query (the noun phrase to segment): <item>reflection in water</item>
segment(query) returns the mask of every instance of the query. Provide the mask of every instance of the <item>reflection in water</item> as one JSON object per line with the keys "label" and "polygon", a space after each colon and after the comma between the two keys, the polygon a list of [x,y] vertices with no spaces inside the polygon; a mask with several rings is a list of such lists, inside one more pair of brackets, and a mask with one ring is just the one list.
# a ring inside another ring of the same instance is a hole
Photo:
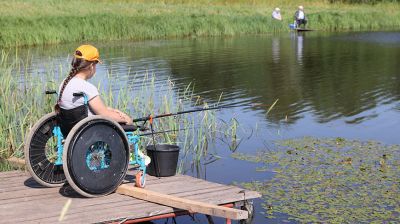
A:
{"label": "reflection in water", "polygon": [[[270,105],[278,98],[278,103],[268,115],[268,122],[280,124],[287,115],[289,123],[295,123],[306,115],[311,116],[316,122],[324,123],[345,118],[348,123],[361,123],[375,118],[373,110],[383,104],[390,105],[399,100],[400,93],[398,73],[400,66],[398,62],[400,41],[393,41],[376,44],[372,41],[374,34],[368,34],[368,42],[352,38],[348,33],[335,36],[315,33],[306,35],[293,33],[289,39],[286,35],[273,37],[263,36],[252,36],[221,38],[204,38],[180,40],[139,42],[140,43],[122,42],[98,44],[104,63],[100,65],[98,74],[94,81],[109,79],[106,74],[122,82],[129,82],[134,88],[140,84],[141,77],[150,74],[156,75],[161,87],[170,76],[178,87],[186,86],[190,83],[194,83],[196,92],[209,101],[217,102],[222,91],[223,95],[222,103],[243,105],[243,109],[265,113]],[[46,72],[49,57],[55,64],[62,63],[67,67],[69,63],[68,53],[75,49],[76,44],[61,46],[51,46],[27,49],[30,53],[27,61],[35,67],[40,67],[40,71]],[[397,34],[387,33],[391,36],[398,36]],[[119,86],[115,84],[114,89],[118,90]],[[379,33],[378,38],[385,34]],[[350,40],[345,39],[349,36]]]}
{"label": "reflection in water", "polygon": [[280,55],[280,38],[276,37],[272,37],[272,58],[275,63],[279,63]]}
{"label": "reflection in water", "polygon": [[339,39],[347,41],[362,42],[366,42],[385,45],[387,46],[392,44],[397,47],[400,41],[400,32],[353,32],[355,33],[350,33],[347,35],[339,37],[337,38]]}
{"label": "reflection in water", "polygon": [[297,36],[297,53],[296,51],[297,55],[297,60],[300,66],[301,65],[303,64],[303,37],[304,33],[302,32],[298,32],[296,38]]}

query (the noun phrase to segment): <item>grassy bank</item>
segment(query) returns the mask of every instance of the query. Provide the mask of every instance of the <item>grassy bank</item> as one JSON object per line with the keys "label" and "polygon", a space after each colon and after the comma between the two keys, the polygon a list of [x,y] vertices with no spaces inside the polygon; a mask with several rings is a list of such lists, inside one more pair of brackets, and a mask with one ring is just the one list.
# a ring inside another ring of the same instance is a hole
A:
{"label": "grassy bank", "polygon": [[[130,39],[134,40],[185,37],[268,33],[275,32],[287,32],[289,23],[293,22],[293,14],[300,2],[287,0],[281,1],[271,1],[261,0],[245,1],[241,0],[229,1],[218,0],[214,1],[201,0],[143,1],[137,0],[127,1],[82,1],[32,0],[26,1],[18,0],[16,1],[2,1],[0,11],[0,46],[51,44],[75,41],[89,41]],[[400,8],[398,3],[384,3],[373,5],[362,5],[332,4],[328,2],[307,0],[303,2],[309,21],[309,27],[321,30],[366,30],[395,29],[400,26]],[[280,22],[273,21],[270,15],[274,7],[280,7],[284,21]]]}

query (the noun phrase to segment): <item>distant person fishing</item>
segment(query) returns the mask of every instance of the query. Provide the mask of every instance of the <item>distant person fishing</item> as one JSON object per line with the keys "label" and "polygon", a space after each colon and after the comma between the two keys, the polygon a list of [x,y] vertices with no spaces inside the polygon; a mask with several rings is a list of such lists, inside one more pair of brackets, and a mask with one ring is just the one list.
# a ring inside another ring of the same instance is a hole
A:
{"label": "distant person fishing", "polygon": [[296,27],[296,28],[300,28],[301,25],[304,25],[304,28],[306,28],[307,20],[307,18],[304,12],[304,7],[300,5],[299,7],[298,5],[298,9],[295,13],[294,16]]}
{"label": "distant person fishing", "polygon": [[272,17],[273,19],[281,21],[282,19],[282,17],[280,13],[280,9],[279,8],[275,8],[273,12],[272,13]]}

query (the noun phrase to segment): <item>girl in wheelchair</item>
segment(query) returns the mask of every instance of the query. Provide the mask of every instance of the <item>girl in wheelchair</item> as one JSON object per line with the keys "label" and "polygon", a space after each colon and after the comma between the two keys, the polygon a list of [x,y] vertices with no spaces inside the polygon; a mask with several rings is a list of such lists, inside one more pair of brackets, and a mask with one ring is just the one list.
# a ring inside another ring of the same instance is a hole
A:
{"label": "girl in wheelchair", "polygon": [[[72,69],[69,74],[62,82],[59,88],[57,101],[54,112],[50,112],[39,119],[31,129],[26,138],[24,149],[25,158],[28,170],[34,179],[43,186],[52,187],[60,186],[66,182],[77,192],[83,196],[90,197],[96,197],[109,194],[115,191],[125,178],[129,164],[136,166],[135,185],[139,187],[145,187],[146,166],[151,162],[149,157],[144,155],[139,149],[139,142],[140,136],[135,132],[138,128],[128,115],[118,110],[105,106],[96,87],[87,81],[95,75],[96,65],[100,62],[98,50],[94,46],[88,45],[82,45],[76,49],[71,65]],[[46,91],[46,94],[56,94],[56,91]]]}
{"label": "girl in wheelchair", "polygon": [[[59,94],[57,103],[55,106],[55,110],[63,119],[63,124],[62,131],[67,132],[80,120],[87,116],[94,115],[103,115],[119,123],[128,124],[132,124],[132,119],[126,114],[118,110],[106,106],[103,102],[96,87],[87,81],[95,75],[96,70],[96,66],[100,61],[98,49],[91,45],[81,45],[76,50],[71,64],[72,68],[66,79],[64,79],[59,88]],[[84,98],[82,95],[74,95],[74,93],[82,93],[87,96],[88,105],[85,105]]]}
{"label": "girl in wheelchair", "polygon": [[[91,45],[81,45],[75,50],[74,57],[71,63],[72,68],[68,76],[64,79],[59,88],[59,92],[57,104],[55,105],[55,109],[62,134],[67,136],[72,127],[87,116],[96,115],[102,115],[111,119],[121,124],[128,125],[133,125],[132,118],[119,110],[108,107],[104,104],[100,96],[97,88],[87,80],[91,79],[95,75],[97,63],[101,63],[98,49]],[[140,156],[145,156],[146,164],[150,163],[150,158],[146,156],[139,149]]]}

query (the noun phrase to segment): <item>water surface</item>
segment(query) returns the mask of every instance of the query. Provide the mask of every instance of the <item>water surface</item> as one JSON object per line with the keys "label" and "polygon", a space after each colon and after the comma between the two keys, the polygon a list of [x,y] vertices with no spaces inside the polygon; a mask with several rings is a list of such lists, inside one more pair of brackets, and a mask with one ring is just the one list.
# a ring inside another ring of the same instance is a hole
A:
{"label": "water surface", "polygon": [[[133,89],[140,85],[140,77],[150,73],[155,75],[159,86],[170,78],[178,89],[194,83],[194,91],[209,102],[217,102],[222,92],[222,104],[235,104],[241,107],[219,111],[218,116],[222,119],[237,118],[241,124],[240,135],[242,141],[236,151],[250,153],[274,147],[273,140],[306,136],[323,137],[339,137],[364,140],[377,140],[387,144],[399,144],[400,122],[398,118],[400,110],[400,32],[361,32],[336,34],[316,33],[287,33],[277,36],[252,36],[205,38],[135,42],[119,42],[93,43],[99,48],[103,62],[99,67],[94,82],[111,78],[129,84]],[[255,172],[256,164],[231,159],[228,145],[219,142],[215,147],[222,159],[203,168],[199,175],[212,181],[227,183],[256,180],[265,180],[273,174]],[[19,53],[30,66],[28,72],[35,71],[40,75],[46,73],[50,63],[63,64],[66,68],[71,58],[70,54],[79,44],[64,45],[19,49]],[[256,204],[257,215],[255,223],[263,223],[267,221],[262,215],[259,200]],[[268,107],[277,100],[277,104],[267,115]],[[188,174],[197,175],[197,173],[187,170]],[[112,87],[118,92],[118,84]]]}

